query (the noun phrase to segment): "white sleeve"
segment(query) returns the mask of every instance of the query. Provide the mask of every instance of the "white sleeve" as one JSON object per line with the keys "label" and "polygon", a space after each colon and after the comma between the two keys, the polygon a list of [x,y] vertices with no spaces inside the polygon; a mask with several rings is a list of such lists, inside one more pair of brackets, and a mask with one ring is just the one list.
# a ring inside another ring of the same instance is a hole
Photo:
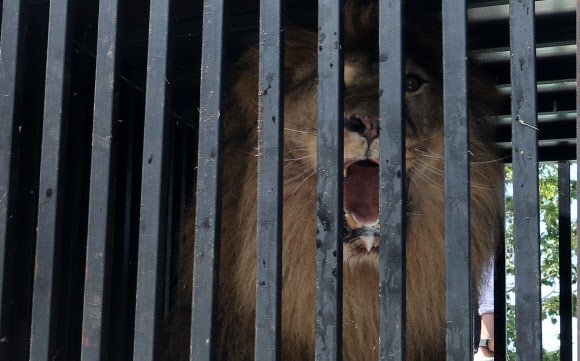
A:
{"label": "white sleeve", "polygon": [[479,314],[481,315],[489,313],[494,313],[494,261],[492,260],[484,270],[483,269],[479,293],[480,293],[479,304]]}

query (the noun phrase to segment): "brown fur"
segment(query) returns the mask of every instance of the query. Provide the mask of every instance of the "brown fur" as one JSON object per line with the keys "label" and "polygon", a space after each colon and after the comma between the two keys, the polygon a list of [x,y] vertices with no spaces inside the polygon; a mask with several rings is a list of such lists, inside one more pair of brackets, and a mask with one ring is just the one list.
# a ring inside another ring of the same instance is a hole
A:
{"label": "brown fur", "polygon": [[[416,29],[408,31],[406,71],[423,76],[429,82],[415,94],[407,94],[407,115],[414,125],[408,129],[407,150],[408,204],[407,231],[407,360],[445,360],[445,287],[443,162],[437,155],[443,154],[441,69],[439,43]],[[316,153],[316,33],[289,27],[286,32],[285,95],[285,150],[283,231],[282,354],[284,360],[313,360],[314,330],[316,195],[316,177],[305,170],[316,165],[316,157],[302,158]],[[252,47],[238,62],[227,104],[221,257],[218,356],[220,360],[253,360],[255,303],[257,134],[258,51]],[[498,97],[493,86],[472,67],[470,84],[471,158],[472,275],[476,285],[483,268],[491,259],[500,222],[501,169],[487,135],[484,118],[491,114]],[[378,359],[378,257],[376,253],[361,254],[345,245],[344,284],[344,359],[349,361]],[[352,46],[345,49],[345,116],[358,111],[378,112],[378,75],[375,49],[359,46],[374,36],[366,36],[377,9],[350,10],[347,1],[347,11],[354,15],[346,18],[346,44]],[[171,315],[168,328],[169,338],[165,360],[185,360],[188,356],[189,325],[194,222],[192,217],[187,225],[185,246],[182,252],[181,275],[177,303]],[[360,158],[363,147],[361,137],[345,130],[345,160]],[[371,150],[378,158],[378,141],[374,141]]]}

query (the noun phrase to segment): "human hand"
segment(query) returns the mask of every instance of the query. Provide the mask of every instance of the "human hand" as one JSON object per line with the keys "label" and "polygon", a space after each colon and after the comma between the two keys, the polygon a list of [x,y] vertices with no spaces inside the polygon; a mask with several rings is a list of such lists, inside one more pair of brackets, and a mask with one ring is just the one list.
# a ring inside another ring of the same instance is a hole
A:
{"label": "human hand", "polygon": [[479,347],[477,352],[474,355],[474,361],[493,361],[494,359],[494,353],[489,350],[490,349]]}

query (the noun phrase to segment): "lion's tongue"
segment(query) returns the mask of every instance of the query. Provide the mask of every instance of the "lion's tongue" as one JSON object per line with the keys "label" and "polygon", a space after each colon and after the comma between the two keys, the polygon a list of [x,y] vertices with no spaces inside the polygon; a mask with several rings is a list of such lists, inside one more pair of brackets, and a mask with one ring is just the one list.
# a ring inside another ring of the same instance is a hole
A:
{"label": "lion's tongue", "polygon": [[379,217],[379,197],[378,193],[379,187],[379,169],[378,165],[365,162],[358,162],[349,166],[347,176],[344,180],[344,198],[343,202],[345,211],[353,215],[357,222],[364,225],[374,225]]}

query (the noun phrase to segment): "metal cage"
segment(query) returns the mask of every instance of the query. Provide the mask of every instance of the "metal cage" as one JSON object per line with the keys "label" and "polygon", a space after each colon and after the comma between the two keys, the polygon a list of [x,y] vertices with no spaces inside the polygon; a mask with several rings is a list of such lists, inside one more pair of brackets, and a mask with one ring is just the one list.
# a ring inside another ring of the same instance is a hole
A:
{"label": "metal cage", "polygon": [[[215,338],[218,256],[220,234],[222,146],[222,92],[225,70],[248,44],[260,42],[260,119],[279,119],[263,122],[259,168],[258,259],[269,259],[268,266],[257,269],[256,360],[278,360],[280,356],[281,168],[282,163],[284,19],[319,28],[319,36],[318,157],[318,195],[316,360],[341,360],[342,266],[342,62],[341,39],[343,2],[331,0],[243,1],[205,0],[189,1],[151,0],[147,4],[136,1],[3,0],[0,39],[0,217],[0,360],[156,360],[159,356],[159,331],[170,306],[182,221],[190,207],[196,207],[196,235],[192,319],[191,360],[211,360]],[[570,256],[570,178],[568,161],[578,159],[576,133],[579,104],[580,53],[576,46],[580,18],[573,0],[443,1],[441,11],[443,37],[446,151],[447,289],[447,360],[469,360],[473,344],[473,314],[469,270],[469,200],[467,98],[467,34],[483,34],[480,48],[470,51],[496,78],[507,105],[495,121],[497,143],[514,170],[517,334],[517,360],[542,360],[541,332],[538,162],[560,160],[561,284],[562,359],[572,360],[572,308]],[[381,260],[391,260],[380,269],[380,322],[397,327],[381,327],[380,360],[405,360],[405,194],[404,169],[403,89],[385,84],[402,84],[404,2],[379,0],[381,111],[382,144],[381,177],[381,210]],[[505,268],[500,251],[496,265],[496,338],[505,338]],[[505,346],[498,342],[497,359],[505,359]],[[416,1],[417,5],[431,8],[433,3]]]}

